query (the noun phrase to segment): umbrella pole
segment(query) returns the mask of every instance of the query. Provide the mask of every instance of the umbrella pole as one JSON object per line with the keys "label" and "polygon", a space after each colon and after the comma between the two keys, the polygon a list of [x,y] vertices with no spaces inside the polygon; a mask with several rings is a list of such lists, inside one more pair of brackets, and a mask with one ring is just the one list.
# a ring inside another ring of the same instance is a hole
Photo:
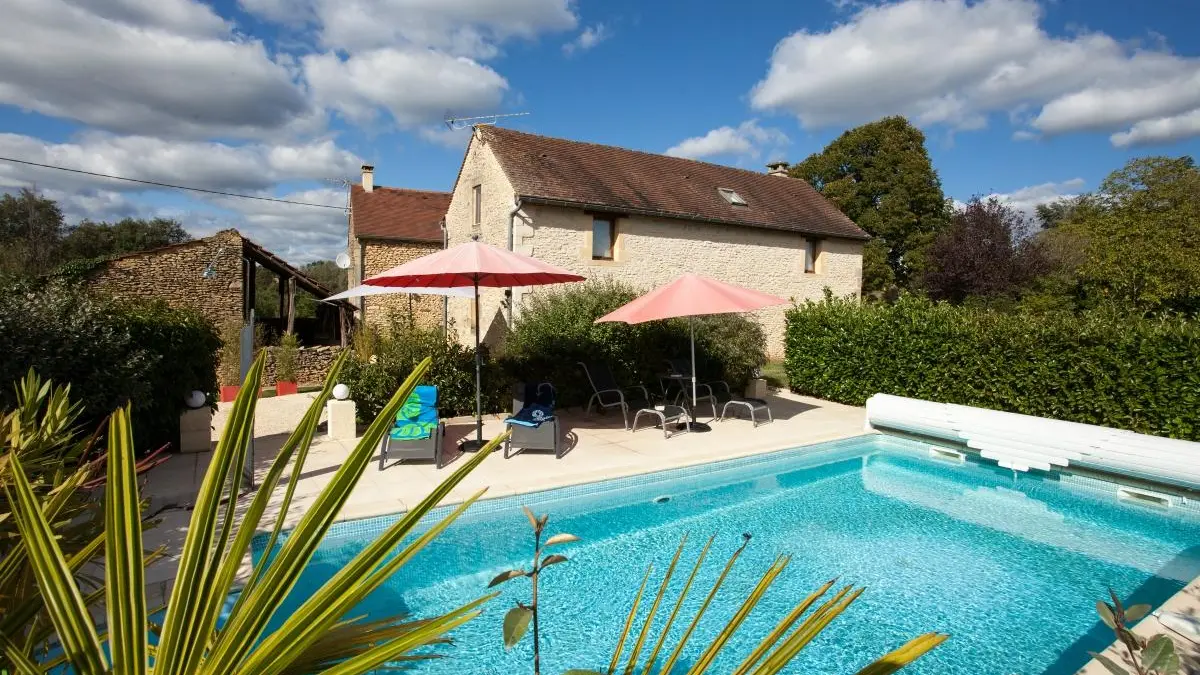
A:
{"label": "umbrella pole", "polygon": [[689,322],[691,342],[690,341],[691,353],[691,378],[693,398],[693,412],[698,405],[696,363],[695,352],[694,321],[694,317],[689,317]]}
{"label": "umbrella pole", "polygon": [[476,405],[477,441],[480,448],[483,444],[482,433],[481,398],[481,365],[480,340],[479,326],[481,321],[479,305],[479,292],[478,279],[476,278],[474,283],[475,323],[475,347]]}

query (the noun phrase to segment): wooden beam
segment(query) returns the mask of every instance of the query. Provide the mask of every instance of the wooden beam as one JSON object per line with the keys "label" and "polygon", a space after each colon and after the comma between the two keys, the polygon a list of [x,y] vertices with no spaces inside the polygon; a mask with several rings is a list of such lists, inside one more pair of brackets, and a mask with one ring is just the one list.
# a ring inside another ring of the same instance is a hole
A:
{"label": "wooden beam", "polygon": [[294,331],[296,296],[296,277],[289,277],[286,282],[286,304],[287,310],[286,315],[286,333],[291,335]]}
{"label": "wooden beam", "polygon": [[338,313],[338,325],[340,337],[340,343],[343,348],[347,347],[349,343],[350,324],[347,306],[339,304],[337,307]]}

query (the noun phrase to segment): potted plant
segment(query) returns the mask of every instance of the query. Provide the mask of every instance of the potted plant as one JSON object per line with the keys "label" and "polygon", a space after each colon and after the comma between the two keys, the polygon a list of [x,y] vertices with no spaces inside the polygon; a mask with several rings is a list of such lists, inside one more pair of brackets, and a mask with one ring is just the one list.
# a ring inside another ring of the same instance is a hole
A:
{"label": "potted plant", "polygon": [[222,327],[221,334],[222,345],[219,353],[218,378],[220,385],[220,402],[226,402],[233,401],[239,392],[242,379],[240,371],[240,353],[241,325],[237,322],[229,322]]}
{"label": "potted plant", "polygon": [[296,364],[298,353],[299,343],[298,339],[294,333],[287,333],[280,338],[279,345],[275,351],[275,383],[276,395],[280,396],[297,393],[296,370]]}

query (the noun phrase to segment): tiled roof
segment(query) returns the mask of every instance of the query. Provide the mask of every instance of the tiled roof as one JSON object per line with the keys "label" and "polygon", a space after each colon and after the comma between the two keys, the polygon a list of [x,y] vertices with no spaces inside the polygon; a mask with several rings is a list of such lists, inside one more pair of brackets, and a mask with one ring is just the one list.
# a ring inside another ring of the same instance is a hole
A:
{"label": "tiled roof", "polygon": [[[546,137],[493,126],[478,127],[484,141],[490,145],[519,197],[534,203],[566,204],[628,213],[794,231],[810,234],[866,240],[869,236],[803,180],[609,146]],[[732,189],[746,201],[746,206],[734,206],[718,193],[718,188]]]}
{"label": "tiled roof", "polygon": [[439,223],[446,214],[451,198],[451,193],[379,187],[368,193],[359,185],[351,185],[351,210],[356,236],[367,238],[398,239],[417,241],[442,242],[443,238]]}

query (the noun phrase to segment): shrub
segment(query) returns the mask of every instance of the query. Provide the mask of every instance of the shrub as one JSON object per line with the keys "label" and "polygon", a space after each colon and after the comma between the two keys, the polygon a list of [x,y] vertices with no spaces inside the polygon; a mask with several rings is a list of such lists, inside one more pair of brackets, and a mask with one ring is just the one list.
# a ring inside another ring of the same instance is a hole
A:
{"label": "shrub", "polygon": [[[613,280],[596,280],[533,294],[522,308],[504,348],[505,369],[520,379],[547,380],[555,384],[560,405],[583,405],[592,391],[576,362],[601,362],[608,365],[620,381],[657,386],[656,375],[664,371],[666,358],[689,357],[689,327],[687,319],[648,322],[635,325],[620,323],[595,323],[595,319],[638,297],[643,291]],[[721,377],[737,392],[765,362],[765,336],[759,324],[742,315],[716,315],[695,318],[697,372],[702,377]]]}
{"label": "shrub", "polygon": [[287,333],[280,337],[278,349],[275,350],[275,381],[295,382],[297,375],[297,362],[299,346],[299,338],[293,333]]}
{"label": "shrub", "polygon": [[[444,336],[440,330],[409,325],[408,320],[393,316],[385,330],[377,331],[370,327],[360,328],[360,336],[356,336],[350,358],[342,372],[341,382],[347,384],[356,403],[358,417],[364,421],[374,419],[409,372],[428,355],[433,362],[422,383],[437,385],[439,392],[439,413],[443,418],[475,413],[475,353],[473,348],[459,344],[453,335]],[[510,404],[510,388],[485,346],[481,347],[483,355],[482,386],[482,411],[495,412],[507,409]]]}
{"label": "shrub", "polygon": [[1128,429],[1139,432],[1200,441],[1200,422],[1195,413],[1200,404],[1200,324],[1180,319],[1142,319],[1106,313],[1000,313],[906,297],[891,305],[862,305],[852,301],[831,299],[790,309],[787,317],[786,368],[793,391],[858,406],[876,392]]}
{"label": "shrub", "polygon": [[[0,382],[18,381],[32,366],[43,378],[70,385],[72,394],[82,407],[79,423],[92,430],[114,410],[131,400],[133,416],[138,420],[137,446],[144,451],[178,440],[178,418],[184,407],[184,399],[192,390],[215,392],[215,354],[221,344],[212,324],[196,311],[171,308],[160,302],[120,301],[95,295],[75,286],[51,284],[38,288],[23,284],[0,289],[0,342],[8,350],[0,365]],[[0,389],[0,406],[10,408],[16,405],[15,391],[5,388]]]}

